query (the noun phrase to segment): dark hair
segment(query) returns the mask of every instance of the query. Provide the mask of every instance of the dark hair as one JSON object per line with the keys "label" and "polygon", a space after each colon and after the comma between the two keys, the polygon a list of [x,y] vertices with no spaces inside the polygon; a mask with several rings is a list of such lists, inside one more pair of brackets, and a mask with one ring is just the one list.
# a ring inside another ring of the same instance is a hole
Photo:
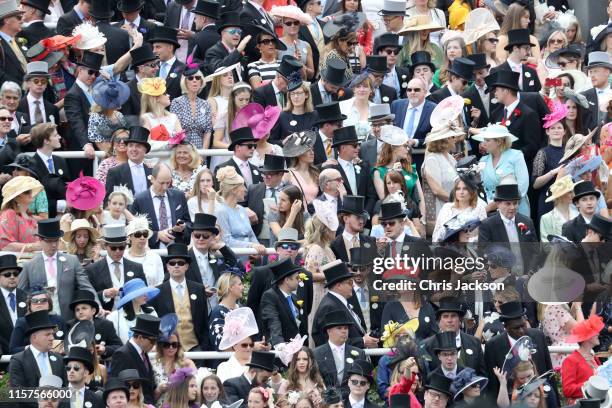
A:
{"label": "dark hair", "polygon": [[572,75],[568,73],[564,72],[560,74],[556,77],[560,78],[564,77],[569,79],[572,90],[573,89],[575,85],[575,81]]}
{"label": "dark hair", "polygon": [[[357,10],[358,12],[362,12],[363,11],[362,6],[362,0],[357,0],[358,4]],[[347,12],[345,5],[346,1],[347,0],[342,0],[341,8],[343,13]]]}
{"label": "dark hair", "polygon": [[312,350],[309,348],[304,346],[297,352],[293,356],[287,372],[287,380],[289,383],[289,389],[303,391],[299,387],[299,374],[296,368],[297,360],[300,352],[304,352],[308,355],[309,363],[308,378],[321,389],[325,388],[325,386]]}
{"label": "dark hair", "polygon": [[214,380],[219,390],[218,401],[224,401],[228,398],[225,391],[221,380],[218,376],[214,374],[210,374],[202,379],[200,386],[199,394],[201,397],[201,402],[203,406],[205,402],[205,399],[203,395],[202,388],[203,387],[206,380]]}
{"label": "dark hair", "polygon": [[27,311],[31,313],[31,309],[32,299],[33,297],[41,295],[45,295],[47,298],[49,307],[48,311],[51,312],[53,309],[53,302],[52,297],[48,291],[40,292],[42,291],[37,291],[28,295],[26,301]]}
{"label": "dark hair", "polygon": [[[291,205],[297,200],[302,201],[303,197],[300,188],[294,185],[288,185],[280,191],[289,197],[290,205]],[[299,234],[304,234],[304,218],[303,211],[300,211],[295,218],[293,225],[293,228],[297,229]],[[279,209],[279,225],[282,227],[285,223],[290,211],[282,212]]]}

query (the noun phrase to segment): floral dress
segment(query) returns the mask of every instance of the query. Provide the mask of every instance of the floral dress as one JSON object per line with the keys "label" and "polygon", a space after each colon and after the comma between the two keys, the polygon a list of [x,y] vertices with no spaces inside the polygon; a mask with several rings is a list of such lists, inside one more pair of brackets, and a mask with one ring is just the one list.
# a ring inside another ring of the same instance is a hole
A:
{"label": "floral dress", "polygon": [[110,143],[112,137],[112,133],[118,129],[127,126],[127,123],[122,113],[118,111],[114,113],[112,119],[100,113],[91,113],[89,118],[88,127],[88,139],[92,142],[106,142]]}
{"label": "floral dress", "polygon": [[118,166],[120,164],[114,155],[105,159],[100,163],[96,172],[96,178],[106,185],[106,180],[108,172],[111,168]]}
{"label": "floral dress", "polygon": [[184,193],[187,193],[192,191],[197,175],[205,166],[200,166],[192,171],[191,177],[187,180],[185,180],[180,176],[179,172],[175,171],[172,172],[172,187],[179,190]]}
{"label": "floral dress", "polygon": [[195,118],[192,114],[191,105],[188,96],[184,95],[175,99],[171,102],[170,111],[176,114],[186,135],[186,139],[198,149],[203,148],[203,139],[205,134],[212,134],[213,130],[212,117],[212,110],[210,105],[207,101],[200,98],[196,98],[196,113]]}
{"label": "floral dress", "polygon": [[[329,246],[323,248],[316,244],[307,247],[307,251],[304,260],[304,267],[312,273],[319,272],[321,266],[333,261],[336,259],[334,254]],[[313,299],[312,310],[317,310],[322,299],[328,291],[325,287],[325,282],[313,282]],[[313,326],[315,312],[310,314],[308,318],[309,336],[310,347],[314,348],[311,331]]]}
{"label": "floral dress", "polygon": [[209,337],[211,345],[215,348],[213,349],[219,352],[218,347],[223,336],[223,329],[225,325],[225,315],[230,312],[230,309],[219,303],[211,312],[209,319]]}
{"label": "floral dress", "polygon": [[36,235],[37,231],[37,220],[33,218],[19,215],[12,209],[7,209],[0,213],[0,249],[4,248],[11,243],[15,242],[20,243],[31,243],[39,241]]}
{"label": "floral dress", "polygon": [[[572,343],[567,343],[563,340],[571,333],[565,329],[566,323],[572,318],[569,309],[566,305],[548,305],[544,313],[544,318],[542,324],[542,328],[545,335],[547,337],[552,341],[552,346],[572,346]],[[567,355],[562,353],[550,353],[553,368],[560,367],[563,361]]]}

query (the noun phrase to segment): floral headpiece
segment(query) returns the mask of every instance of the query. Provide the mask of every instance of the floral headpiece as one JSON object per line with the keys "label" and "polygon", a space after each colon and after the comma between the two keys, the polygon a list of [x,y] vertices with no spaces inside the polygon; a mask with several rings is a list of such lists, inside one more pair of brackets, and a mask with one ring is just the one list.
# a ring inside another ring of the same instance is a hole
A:
{"label": "floral headpiece", "polygon": [[307,336],[305,335],[301,336],[297,335],[289,342],[285,343],[280,343],[274,346],[275,350],[279,352],[278,358],[288,367],[295,353],[299,352],[303,346]]}
{"label": "floral headpiece", "polygon": [[183,367],[177,369],[170,375],[169,380],[170,385],[173,386],[179,385],[189,378],[195,376],[196,372],[195,368],[189,367]]}
{"label": "floral headpiece", "polygon": [[147,95],[156,97],[162,95],[166,92],[166,82],[163,78],[159,77],[152,78],[145,78],[138,84],[138,88],[141,93]]}
{"label": "floral headpiece", "polygon": [[125,196],[127,205],[129,205],[133,204],[134,200],[133,194],[131,190],[125,185],[121,184],[122,185],[115,185],[113,189],[113,193],[119,193],[124,195]]}
{"label": "floral headpiece", "polygon": [[564,119],[568,113],[568,109],[565,104],[556,102],[555,101],[552,112],[544,116],[543,120],[544,120],[543,128],[547,129]]}

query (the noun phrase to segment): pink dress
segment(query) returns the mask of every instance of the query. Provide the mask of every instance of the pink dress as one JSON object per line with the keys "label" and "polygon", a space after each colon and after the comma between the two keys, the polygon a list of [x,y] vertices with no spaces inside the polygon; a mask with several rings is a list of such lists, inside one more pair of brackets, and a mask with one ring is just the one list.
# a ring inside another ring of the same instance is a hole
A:
{"label": "pink dress", "polygon": [[[321,266],[333,261],[336,259],[329,245],[324,248],[316,244],[313,244],[306,248],[306,253],[304,259],[304,268],[312,273],[319,272]],[[322,299],[328,291],[325,287],[325,282],[313,282],[313,291],[312,310],[316,312]],[[313,326],[315,312],[309,314],[308,320],[310,347],[314,348],[311,331]]]}
{"label": "pink dress", "polygon": [[6,209],[0,213],[0,250],[5,248],[9,244],[14,242],[21,243],[33,243],[38,241],[38,237],[35,235],[37,232],[37,221],[33,218],[20,216],[12,209]]}
{"label": "pink dress", "polygon": [[[549,305],[546,308],[542,325],[544,334],[552,341],[552,346],[570,346],[573,344],[565,343],[564,339],[571,333],[564,328],[566,324],[572,317],[567,306],[563,305]],[[554,368],[560,367],[567,354],[557,353],[550,353],[551,360]]]}
{"label": "pink dress", "polygon": [[317,183],[312,183],[304,179],[298,172],[293,169],[289,169],[289,183],[294,185],[298,187],[302,192],[305,198],[306,204],[310,204],[319,194],[319,187]]}

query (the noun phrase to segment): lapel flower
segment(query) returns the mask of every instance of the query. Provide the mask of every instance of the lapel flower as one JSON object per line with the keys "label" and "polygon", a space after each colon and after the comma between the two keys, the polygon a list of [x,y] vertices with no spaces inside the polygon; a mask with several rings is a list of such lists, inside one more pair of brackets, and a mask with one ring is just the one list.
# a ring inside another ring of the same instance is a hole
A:
{"label": "lapel flower", "polygon": [[513,116],[517,117],[517,118],[521,116],[522,112],[517,108],[515,108],[513,112]]}
{"label": "lapel flower", "polygon": [[345,93],[344,88],[343,90],[342,88],[338,90],[337,94],[338,98],[340,98],[344,97]]}
{"label": "lapel flower", "polygon": [[356,350],[352,350],[351,353],[351,355],[356,357],[360,355],[359,354]]}
{"label": "lapel flower", "polygon": [[147,29],[144,27],[142,27],[137,30],[144,34],[145,33],[147,33]]}
{"label": "lapel flower", "polygon": [[517,225],[522,235],[528,235],[530,232],[528,227],[524,223],[520,222]]}
{"label": "lapel flower", "polygon": [[18,37],[16,40],[19,45],[24,46],[27,44],[27,39],[22,37]]}
{"label": "lapel flower", "polygon": [[358,165],[356,165],[354,166],[356,174],[360,174],[361,170],[361,167]]}
{"label": "lapel flower", "polygon": [[374,295],[372,296],[371,297],[371,302],[378,302],[379,300],[379,296],[375,295]]}
{"label": "lapel flower", "polygon": [[304,302],[303,300],[298,300],[294,303],[298,304],[296,305],[301,308],[303,306]]}
{"label": "lapel flower", "polygon": [[472,103],[471,99],[469,98],[464,98],[464,104],[467,105],[471,105]]}
{"label": "lapel flower", "polygon": [[299,277],[300,281],[307,281],[309,280],[307,274],[302,272],[303,273],[299,273]]}

